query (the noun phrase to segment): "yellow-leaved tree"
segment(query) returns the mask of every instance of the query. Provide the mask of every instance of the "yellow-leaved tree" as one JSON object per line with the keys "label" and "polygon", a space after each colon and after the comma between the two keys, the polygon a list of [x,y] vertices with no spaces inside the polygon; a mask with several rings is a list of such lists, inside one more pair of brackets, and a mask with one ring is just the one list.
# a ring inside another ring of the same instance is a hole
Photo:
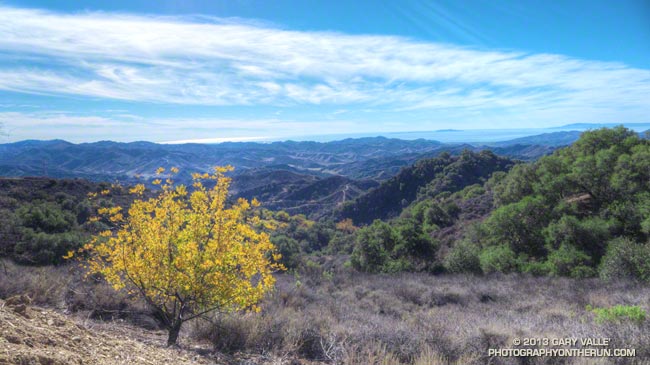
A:
{"label": "yellow-leaved tree", "polygon": [[[226,204],[230,180],[224,174],[233,167],[216,167],[213,174],[193,174],[192,192],[182,185],[177,186],[169,179],[156,179],[153,183],[161,186],[161,193],[144,200],[144,185],[136,185],[130,193],[141,195],[132,204],[125,215],[120,207],[99,209],[100,215],[112,222],[115,228],[100,233],[86,248],[90,253],[88,264],[91,273],[101,273],[114,288],[140,294],[169,331],[168,345],[175,345],[182,324],[186,321],[214,310],[227,311],[246,309],[258,310],[257,304],[274,285],[273,272],[283,268],[278,263],[279,257],[267,234],[256,229],[260,220],[251,211],[251,205],[258,205],[254,199],[251,203],[242,198],[232,205]],[[161,168],[156,172],[161,175],[165,170]],[[171,173],[177,173],[179,169],[173,168]]]}

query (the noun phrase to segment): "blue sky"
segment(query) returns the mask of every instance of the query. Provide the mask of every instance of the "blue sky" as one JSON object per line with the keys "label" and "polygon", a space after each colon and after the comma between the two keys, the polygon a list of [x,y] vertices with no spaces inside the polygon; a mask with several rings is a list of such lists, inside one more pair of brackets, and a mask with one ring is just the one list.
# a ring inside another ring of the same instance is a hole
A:
{"label": "blue sky", "polygon": [[544,1],[540,0],[496,1],[254,1],[250,0],[170,1],[109,1],[0,1],[0,118],[6,141],[59,138],[77,142],[102,140],[201,141],[277,139],[320,134],[381,133],[446,129],[538,128],[574,123],[647,123],[650,110],[650,1]]}

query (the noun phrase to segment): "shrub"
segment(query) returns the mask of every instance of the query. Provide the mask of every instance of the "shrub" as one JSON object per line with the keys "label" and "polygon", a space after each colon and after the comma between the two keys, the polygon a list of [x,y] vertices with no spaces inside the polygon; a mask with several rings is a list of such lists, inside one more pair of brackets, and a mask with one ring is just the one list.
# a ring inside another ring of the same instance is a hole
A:
{"label": "shrub", "polygon": [[603,255],[606,243],[610,238],[610,230],[611,223],[598,217],[593,217],[585,219],[581,221],[573,216],[565,215],[556,222],[551,223],[543,230],[547,247],[550,250],[558,249],[565,245],[570,245],[580,249],[590,256],[599,258]]}
{"label": "shrub", "polygon": [[596,269],[592,267],[588,266],[580,265],[581,266],[576,266],[571,272],[570,276],[573,278],[578,279],[582,279],[594,277],[598,275],[598,273]]}
{"label": "shrub", "polygon": [[594,308],[588,304],[586,310],[594,313],[596,322],[598,323],[611,322],[621,322],[624,320],[629,320],[638,323],[645,321],[646,317],[646,312],[639,306],[618,305],[608,308]]}
{"label": "shrub", "polygon": [[454,245],[444,260],[444,266],[447,271],[451,273],[474,273],[478,274],[481,273],[481,266],[479,256],[479,247],[475,244],[467,240],[463,240]]}
{"label": "shrub", "polygon": [[513,167],[508,174],[495,174],[489,182],[493,187],[495,203],[498,207],[519,201],[524,198],[524,197],[533,193],[533,181],[535,181],[535,174],[533,166],[529,164],[518,164]]}
{"label": "shrub", "polygon": [[[193,336],[210,340],[217,351],[228,354],[233,354],[237,352],[249,349],[262,339],[260,335],[271,331],[266,331],[264,326],[271,325],[262,320],[253,321],[250,315],[235,317],[226,315],[214,318],[211,322],[211,326],[203,322],[204,327],[195,327],[193,330]],[[260,341],[258,345],[265,351],[266,349],[263,343]]]}
{"label": "shrub", "polygon": [[534,276],[548,276],[551,272],[551,266],[548,262],[544,261],[544,262],[533,261],[531,262],[524,263],[521,269],[522,272],[530,274]]}
{"label": "shrub", "polygon": [[519,261],[515,252],[506,245],[500,245],[496,246],[490,246],[482,250],[479,256],[480,267],[484,273],[491,273],[495,272],[508,273],[518,271],[519,267]]}
{"label": "shrub", "polygon": [[469,199],[478,197],[485,193],[485,188],[479,184],[475,184],[467,187],[463,189],[460,193],[461,197],[462,195],[463,200],[467,200]]}
{"label": "shrub", "polygon": [[453,224],[453,219],[449,212],[455,212],[453,206],[448,206],[442,207],[436,203],[432,203],[429,207],[424,213],[423,219],[424,219],[423,223],[429,227],[442,226],[440,227],[448,226]]}
{"label": "shrub", "polygon": [[299,268],[296,269],[300,276],[312,283],[320,283],[324,278],[325,280],[324,274],[326,271],[323,266],[319,262],[315,261],[315,257],[305,257],[301,264]]}
{"label": "shrub", "polygon": [[21,207],[15,213],[21,226],[26,227],[38,232],[53,233],[61,233],[69,231],[74,228],[76,221],[76,217],[69,211],[61,209],[57,204],[48,202],[49,203],[40,203],[28,204]]}
{"label": "shrub", "polygon": [[386,262],[382,270],[383,272],[388,273],[397,273],[405,271],[409,271],[412,270],[413,266],[407,259],[403,258],[398,258],[400,259],[389,260]]}
{"label": "shrub", "polygon": [[544,238],[541,232],[543,228],[547,225],[548,214],[549,210],[545,203],[543,198],[539,196],[529,196],[517,202],[503,206],[495,210],[484,222],[481,226],[483,236],[482,240],[490,245],[498,245],[507,244],[511,249],[517,253],[523,253],[533,257],[540,257],[545,253],[544,246]]}
{"label": "shrub", "polygon": [[77,224],[76,216],[71,211],[67,210],[52,202],[35,202],[22,205],[12,213],[3,209],[0,215],[0,220],[4,226],[0,231],[0,239],[4,242],[0,250],[0,255],[10,257],[19,263],[35,265],[43,265],[58,264],[63,261],[63,257],[68,251],[78,249],[86,238]]}
{"label": "shrub", "polygon": [[271,236],[271,242],[276,246],[278,251],[281,255],[280,261],[285,267],[289,269],[295,269],[300,262],[300,256],[301,252],[299,243],[294,239],[283,234],[279,235]]}
{"label": "shrub", "polygon": [[13,257],[15,261],[23,264],[42,265],[59,264],[64,261],[63,257],[70,251],[78,249],[84,241],[84,235],[78,232],[71,231],[71,232],[49,234],[44,232],[36,232],[29,228],[23,228],[19,230],[20,234],[20,238],[14,247]]}
{"label": "shrub", "polygon": [[412,256],[418,258],[431,258],[435,253],[437,246],[430,236],[422,230],[422,225],[418,223],[415,219],[400,219],[396,225],[396,229],[400,237],[399,244],[394,248],[395,256],[402,257]]}
{"label": "shrub", "polygon": [[563,244],[560,248],[551,252],[548,256],[547,262],[551,274],[558,276],[584,277],[585,274],[590,274],[590,272],[584,268],[588,268],[591,263],[591,258],[585,253],[574,246],[567,244]]}
{"label": "shrub", "polygon": [[605,280],[628,279],[634,279],[646,282],[650,281],[650,246],[647,244],[642,244],[636,243],[627,238],[618,238],[609,242],[607,250],[605,255],[602,259],[599,269],[600,276]]}
{"label": "shrub", "polygon": [[329,243],[324,252],[328,254],[351,254],[353,250],[354,246],[354,235],[350,233],[350,234],[339,231],[337,231],[332,237]]}
{"label": "shrub", "polygon": [[378,272],[382,270],[384,265],[389,258],[389,254],[398,242],[399,238],[397,234],[390,225],[379,220],[375,220],[370,226],[360,229],[357,234],[355,247],[351,259],[353,266],[360,271],[371,272]]}
{"label": "shrub", "polygon": [[327,345],[329,339],[327,334],[331,332],[328,326],[334,319],[323,313],[298,311],[288,307],[271,311],[264,311],[260,313],[247,313],[227,315],[218,315],[209,321],[197,321],[192,331],[194,337],[200,339],[206,339],[212,343],[216,351],[231,354],[245,351],[259,354],[280,353],[284,355],[288,354],[314,360],[321,360],[328,357],[327,352],[334,349]]}

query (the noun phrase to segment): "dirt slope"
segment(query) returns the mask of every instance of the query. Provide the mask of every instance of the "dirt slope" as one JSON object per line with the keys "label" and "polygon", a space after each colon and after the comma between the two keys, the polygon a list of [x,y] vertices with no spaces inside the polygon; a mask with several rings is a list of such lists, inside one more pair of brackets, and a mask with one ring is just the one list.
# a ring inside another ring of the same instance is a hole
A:
{"label": "dirt slope", "polygon": [[4,301],[0,300],[0,364],[33,365],[56,365],[89,364],[105,365],[110,364],[177,364],[182,365],[209,364],[208,360],[188,351],[161,347],[163,341],[139,336],[135,333],[127,333],[122,326],[107,327],[103,326],[82,326],[81,321],[77,322],[53,311],[29,306],[29,299],[24,297],[12,297]]}

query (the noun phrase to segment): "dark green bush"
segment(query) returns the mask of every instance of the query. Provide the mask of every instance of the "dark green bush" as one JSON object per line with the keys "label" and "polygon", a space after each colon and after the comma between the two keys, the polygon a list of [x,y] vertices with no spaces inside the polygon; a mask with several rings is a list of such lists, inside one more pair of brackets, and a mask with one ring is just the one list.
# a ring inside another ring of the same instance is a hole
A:
{"label": "dark green bush", "polygon": [[[86,236],[78,225],[76,214],[52,202],[35,201],[37,202],[24,203],[12,213],[5,211],[1,218],[6,227],[0,233],[4,242],[10,242],[4,244],[0,253],[24,264],[39,265],[59,264],[63,262],[63,257],[69,251],[76,250],[85,242]],[[66,194],[58,194],[57,196],[62,202],[67,204],[70,200]],[[70,207],[74,209],[74,204],[70,203]]]}
{"label": "dark green bush", "polygon": [[382,269],[382,272],[389,273],[395,273],[407,271],[412,271],[413,267],[412,263],[405,258],[401,257],[402,258],[387,260]]}
{"label": "dark green bush", "polygon": [[606,280],[629,279],[633,279],[645,282],[650,282],[650,245],[637,243],[627,238],[617,238],[609,242],[605,256],[603,258],[599,268],[600,277]]}
{"label": "dark green bush", "polygon": [[522,272],[536,276],[546,276],[551,274],[551,268],[548,262],[544,261],[543,262],[535,261],[531,261],[523,264],[521,270]]}
{"label": "dark green bush", "polygon": [[581,220],[575,216],[563,215],[559,220],[548,225],[543,231],[545,238],[546,246],[550,251],[559,249],[563,245],[569,245],[584,250],[587,255],[599,259],[604,254],[606,243],[610,238],[610,231],[611,223],[599,217],[591,217]]}
{"label": "dark green bush", "polygon": [[398,243],[399,237],[390,225],[379,220],[375,220],[371,225],[363,228],[357,232],[356,243],[351,259],[353,267],[360,271],[371,272],[380,272],[390,257],[390,253]]}
{"label": "dark green bush", "polygon": [[462,240],[452,247],[450,251],[444,259],[444,266],[447,271],[451,273],[469,273],[480,274],[482,271],[479,256],[480,248],[475,244],[466,240]]}
{"label": "dark green bush", "polygon": [[423,231],[423,227],[414,219],[400,219],[395,226],[400,239],[398,243],[393,250],[396,257],[405,257],[412,256],[420,258],[432,258],[434,255],[437,247],[430,235]]}
{"label": "dark green bush", "polygon": [[570,276],[577,279],[582,279],[594,277],[598,275],[598,273],[596,269],[590,266],[580,265],[581,266],[576,266],[571,272]]}
{"label": "dark green bush", "polygon": [[354,234],[348,234],[343,232],[337,231],[332,237],[325,251],[326,253],[331,254],[351,254],[354,247]]}
{"label": "dark green bush", "polygon": [[27,204],[22,206],[16,210],[15,214],[18,220],[18,224],[23,227],[30,228],[36,232],[55,233],[62,233],[73,229],[76,225],[76,218],[74,214],[67,210],[63,210],[58,204],[47,202],[37,203]]}
{"label": "dark green bush", "polygon": [[544,238],[542,234],[542,230],[547,224],[549,210],[545,203],[543,198],[539,196],[528,196],[518,202],[509,204],[496,209],[486,220],[481,227],[483,235],[482,240],[490,246],[505,244],[509,246],[511,250],[518,254],[522,253],[532,257],[539,257],[543,256],[545,252],[544,245]]}
{"label": "dark green bush", "polygon": [[479,184],[475,184],[465,188],[460,192],[459,193],[464,201],[469,199],[478,197],[485,193],[485,188]]}
{"label": "dark green bush", "polygon": [[557,276],[573,276],[582,277],[586,274],[590,274],[584,270],[591,266],[591,257],[571,244],[563,244],[557,250],[553,250],[548,256],[547,261],[551,274]]}
{"label": "dark green bush", "polygon": [[520,265],[520,261],[515,252],[507,245],[498,245],[496,246],[490,246],[485,248],[480,252],[479,257],[480,265],[483,272],[487,274],[495,272],[507,273],[519,271]]}
{"label": "dark green bush", "polygon": [[271,237],[272,243],[276,246],[278,250],[282,257],[280,262],[284,265],[289,269],[294,269],[300,261],[300,254],[301,252],[299,243],[295,239],[288,237],[285,235],[275,235]]}
{"label": "dark green bush", "polygon": [[78,249],[84,242],[86,238],[81,232],[69,232],[49,234],[42,232],[36,232],[28,228],[21,229],[21,238],[15,245],[12,256],[17,262],[25,264],[40,265],[59,264],[64,261],[63,257],[70,251]]}

